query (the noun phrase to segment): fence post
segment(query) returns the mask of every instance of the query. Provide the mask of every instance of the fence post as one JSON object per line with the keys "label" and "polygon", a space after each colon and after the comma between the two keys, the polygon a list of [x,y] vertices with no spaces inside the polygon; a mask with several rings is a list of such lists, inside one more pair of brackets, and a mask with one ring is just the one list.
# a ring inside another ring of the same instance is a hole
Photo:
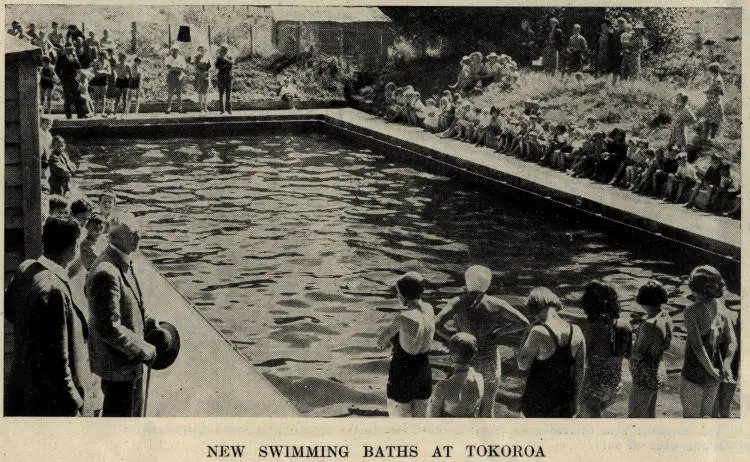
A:
{"label": "fence post", "polygon": [[250,58],[254,57],[253,56],[253,28],[251,25],[250,29],[249,40],[250,43],[249,44]]}
{"label": "fence post", "polygon": [[344,51],[344,41],[343,26],[342,26],[340,27],[339,28],[339,59],[343,59]]}
{"label": "fence post", "polygon": [[171,24],[168,23],[168,45],[171,52],[172,43],[171,30]]}
{"label": "fence post", "polygon": [[81,31],[85,36],[85,23],[82,22],[81,25]]}
{"label": "fence post", "polygon": [[210,51],[211,43],[212,43],[211,34],[211,26],[212,25],[208,24],[207,29],[207,34],[209,51]]}
{"label": "fence post", "polygon": [[137,51],[137,24],[134,20],[131,24],[131,51],[134,53],[138,52]]}

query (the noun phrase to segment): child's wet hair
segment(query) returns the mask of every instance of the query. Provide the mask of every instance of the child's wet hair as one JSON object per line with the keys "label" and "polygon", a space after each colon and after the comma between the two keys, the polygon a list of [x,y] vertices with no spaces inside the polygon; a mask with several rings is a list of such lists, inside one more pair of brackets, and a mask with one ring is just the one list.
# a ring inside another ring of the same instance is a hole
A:
{"label": "child's wet hair", "polygon": [[416,272],[408,272],[396,282],[396,287],[405,300],[416,300],[421,298],[424,291],[425,280],[423,276]]}
{"label": "child's wet hair", "polygon": [[457,364],[466,364],[470,363],[477,353],[478,349],[476,338],[471,334],[464,332],[460,332],[455,334],[450,338],[449,345],[450,352],[456,355]]}

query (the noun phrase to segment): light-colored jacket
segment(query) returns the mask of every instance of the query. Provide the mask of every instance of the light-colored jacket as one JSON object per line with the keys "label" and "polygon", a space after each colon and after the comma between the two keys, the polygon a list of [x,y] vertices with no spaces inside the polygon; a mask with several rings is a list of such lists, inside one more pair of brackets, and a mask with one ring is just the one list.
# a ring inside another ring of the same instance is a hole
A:
{"label": "light-colored jacket", "polygon": [[89,305],[91,324],[91,370],[104,380],[115,381],[135,380],[143,374],[142,359],[148,350],[152,348],[144,339],[144,334],[155,328],[154,320],[146,315],[140,286],[134,273],[130,271],[127,263],[121,254],[111,246],[106,248],[93,264],[86,278],[86,295]]}

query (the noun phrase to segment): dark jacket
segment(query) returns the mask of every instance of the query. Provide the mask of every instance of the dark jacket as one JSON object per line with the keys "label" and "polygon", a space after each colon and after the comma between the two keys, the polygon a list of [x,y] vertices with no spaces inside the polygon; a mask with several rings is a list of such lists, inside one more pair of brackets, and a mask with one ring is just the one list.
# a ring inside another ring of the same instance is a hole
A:
{"label": "dark jacket", "polygon": [[8,320],[14,324],[14,354],[10,377],[5,397],[5,416],[73,416],[82,410],[87,389],[91,384],[88,347],[87,343],[89,334],[87,320],[84,314],[74,302],[67,277],[59,274],[38,260],[30,260],[21,264],[18,271],[6,290],[5,299]]}
{"label": "dark jacket", "polygon": [[77,86],[76,75],[81,68],[81,64],[77,58],[70,59],[67,55],[63,54],[58,59],[56,63],[55,70],[63,85],[72,86]]}
{"label": "dark jacket", "polygon": [[217,70],[217,80],[220,82],[224,82],[228,81],[232,79],[232,75],[233,61],[228,55],[223,57],[219,56],[216,59],[215,66]]}
{"label": "dark jacket", "polygon": [[89,306],[91,322],[91,341],[92,345],[91,360],[92,371],[104,380],[117,381],[135,380],[142,375],[142,358],[150,347],[144,339],[144,334],[154,329],[154,320],[146,316],[141,289],[135,275],[129,271],[127,264],[121,255],[111,246],[104,250],[93,264],[86,278],[85,291]]}

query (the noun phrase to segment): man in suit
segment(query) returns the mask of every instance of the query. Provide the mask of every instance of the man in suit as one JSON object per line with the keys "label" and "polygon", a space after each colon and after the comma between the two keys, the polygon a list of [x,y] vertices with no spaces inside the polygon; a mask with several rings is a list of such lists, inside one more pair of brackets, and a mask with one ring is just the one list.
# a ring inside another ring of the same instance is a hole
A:
{"label": "man in suit", "polygon": [[102,416],[107,417],[137,417],[143,415],[144,386],[143,381],[143,364],[151,362],[156,354],[153,346],[144,340],[144,335],[155,328],[157,322],[146,314],[140,285],[131,264],[133,254],[138,248],[140,237],[138,222],[132,214],[122,213],[113,217],[109,234],[110,244],[92,265],[86,280],[86,292],[91,316],[92,344],[91,360],[92,372],[101,377],[104,397]]}
{"label": "man in suit", "polygon": [[56,62],[55,71],[61,80],[66,118],[72,118],[71,104],[75,106],[76,111],[78,118],[86,118],[86,109],[83,103],[79,89],[79,83],[77,79],[78,73],[82,66],[75,53],[75,48],[71,45],[66,45],[65,50],[65,54],[59,57]]}
{"label": "man in suit", "polygon": [[5,396],[5,416],[81,416],[87,387],[90,382],[90,367],[87,341],[88,337],[88,326],[86,317],[73,300],[66,268],[77,256],[78,241],[81,232],[78,224],[73,218],[53,216],[44,223],[42,238],[45,253],[37,259],[24,261],[7,289],[5,296],[6,317],[14,326],[14,355],[8,387]]}

